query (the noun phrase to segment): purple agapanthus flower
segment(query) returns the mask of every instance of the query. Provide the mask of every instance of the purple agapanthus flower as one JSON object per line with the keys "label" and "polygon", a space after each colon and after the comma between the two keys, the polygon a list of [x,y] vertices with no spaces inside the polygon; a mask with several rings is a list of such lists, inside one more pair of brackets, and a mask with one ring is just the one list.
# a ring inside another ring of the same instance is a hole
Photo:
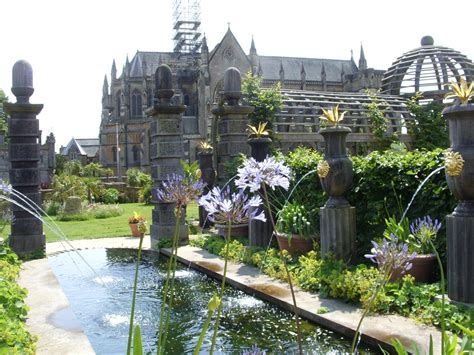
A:
{"label": "purple agapanthus flower", "polygon": [[384,239],[381,244],[378,244],[374,241],[372,241],[373,247],[371,250],[371,254],[366,254],[365,257],[378,264],[379,270],[385,275],[390,275],[395,270],[399,270],[402,274],[412,268],[411,260],[416,256],[416,253],[409,254],[408,249],[408,245],[405,243],[399,243],[397,236],[393,234],[390,235],[390,240]]}
{"label": "purple agapanthus flower", "polygon": [[278,161],[273,157],[268,157],[261,162],[258,162],[253,158],[246,160],[243,166],[238,169],[238,178],[235,183],[237,187],[243,189],[249,187],[251,192],[257,192],[262,186],[262,184],[266,184],[272,188],[281,187],[288,191],[289,185],[290,171],[289,167]]}
{"label": "purple agapanthus flower", "polygon": [[5,194],[10,194],[12,191],[12,186],[5,181],[1,179],[0,180],[0,191]]}
{"label": "purple agapanthus flower", "polygon": [[248,197],[243,190],[240,190],[236,193],[231,193],[229,187],[222,190],[218,187],[214,187],[210,192],[199,199],[199,205],[205,208],[208,213],[208,218],[213,222],[217,224],[226,224],[230,223],[234,225],[248,223],[249,218],[260,220],[264,222],[266,221],[265,215],[263,211],[258,214],[258,209],[252,209],[249,207],[257,207],[263,202],[259,196]]}
{"label": "purple agapanthus flower", "polygon": [[424,244],[435,238],[437,234],[441,227],[441,223],[436,219],[433,221],[430,216],[424,216],[426,217],[416,219],[415,222],[410,225],[410,229],[413,236],[418,239],[421,244]]}
{"label": "purple agapanthus flower", "polygon": [[158,201],[165,202],[171,202],[175,203],[179,206],[183,207],[187,205],[192,201],[197,199],[201,194],[203,190],[204,184],[201,180],[196,181],[188,177],[177,174],[173,174],[168,176],[166,181],[162,181],[162,187],[154,189],[154,195]]}

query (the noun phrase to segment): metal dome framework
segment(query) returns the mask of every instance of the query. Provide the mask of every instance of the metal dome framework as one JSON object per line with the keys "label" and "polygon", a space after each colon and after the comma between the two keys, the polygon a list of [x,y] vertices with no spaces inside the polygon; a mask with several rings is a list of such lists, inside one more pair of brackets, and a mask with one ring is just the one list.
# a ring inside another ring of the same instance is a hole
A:
{"label": "metal dome framework", "polygon": [[422,38],[420,47],[406,53],[397,59],[386,72],[382,81],[381,93],[409,97],[414,95],[418,92],[422,92],[425,98],[442,98],[449,90],[449,83],[454,82],[460,83],[461,78],[467,82],[471,82],[474,75],[474,66],[471,60],[464,55],[457,51],[449,48],[435,45],[432,37],[427,36]]}

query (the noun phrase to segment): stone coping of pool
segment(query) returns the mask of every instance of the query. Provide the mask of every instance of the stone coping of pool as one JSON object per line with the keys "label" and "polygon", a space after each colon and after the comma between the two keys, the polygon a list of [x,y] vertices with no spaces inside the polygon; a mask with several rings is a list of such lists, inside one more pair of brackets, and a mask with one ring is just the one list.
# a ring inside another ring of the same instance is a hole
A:
{"label": "stone coping of pool", "polygon": [[[37,354],[90,354],[94,353],[88,339],[80,328],[64,326],[77,324],[73,313],[68,311],[69,304],[46,259],[24,262],[19,283],[30,291],[26,301],[30,309],[27,326],[32,333],[39,336]],[[363,341],[374,346],[380,343],[388,345],[395,336],[407,347],[411,347],[414,341],[422,353],[428,353],[429,336],[433,336],[435,354],[440,352],[440,333],[436,328],[420,324],[413,320],[396,315],[367,316],[362,325]],[[298,309],[301,316],[347,337],[352,338],[362,313],[362,309],[338,300],[321,298],[316,294],[311,294],[295,287]],[[227,275],[228,283],[248,293],[273,303],[292,312],[292,300],[287,284],[264,275],[257,268],[229,261]],[[186,246],[179,248],[178,255],[179,261],[218,279],[222,277],[224,260],[200,248]],[[108,238],[70,241],[70,245],[77,249],[102,248],[138,248],[138,238],[125,237],[127,238]],[[47,244],[47,255],[72,249],[71,246],[57,242]],[[143,249],[150,249],[150,238],[146,236],[143,243]],[[323,314],[317,314],[322,306],[329,311]],[[164,249],[162,253],[168,255],[171,251]]]}

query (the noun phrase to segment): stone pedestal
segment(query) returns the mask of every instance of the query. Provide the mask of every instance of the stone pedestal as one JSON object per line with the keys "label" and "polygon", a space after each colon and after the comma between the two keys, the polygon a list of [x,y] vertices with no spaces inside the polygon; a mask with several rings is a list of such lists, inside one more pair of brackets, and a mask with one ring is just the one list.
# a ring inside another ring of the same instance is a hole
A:
{"label": "stone pedestal", "polygon": [[[250,219],[249,224],[249,245],[252,246],[266,247],[269,245],[273,232],[273,228],[268,217],[268,213],[266,210],[265,214],[267,218],[267,222],[263,222],[259,220]],[[258,209],[258,214],[264,209],[262,205],[258,207],[251,207],[250,211],[253,212],[253,210]]]}
{"label": "stone pedestal", "polygon": [[241,78],[239,70],[235,68],[228,68],[224,75],[224,89],[223,96],[225,101],[224,105],[216,107],[211,111],[214,115],[219,117],[218,128],[219,141],[217,149],[217,170],[219,182],[223,182],[224,168],[225,163],[241,154],[249,155],[250,151],[249,147],[246,143],[247,139],[247,135],[246,131],[248,122],[248,115],[255,109],[251,106],[243,106],[238,103],[242,95],[241,88]]}
{"label": "stone pedestal", "polygon": [[[207,194],[213,188],[216,176],[216,174],[213,165],[213,154],[211,150],[206,152],[199,152],[198,155],[199,167],[201,171],[201,177],[202,181],[206,184],[203,191],[203,195]],[[207,213],[205,209],[201,206],[199,206],[199,226],[203,228],[207,228],[212,225],[211,221],[207,217]]]}
{"label": "stone pedestal", "polygon": [[[22,60],[14,64],[13,71],[13,80],[12,91],[18,102],[11,104],[4,104],[4,109],[11,116],[8,121],[9,129],[9,157],[10,165],[9,178],[13,189],[25,195],[37,205],[41,207],[41,196],[39,191],[40,179],[40,172],[38,165],[40,158],[40,147],[39,140],[40,136],[39,123],[35,116],[42,111],[43,104],[29,104],[29,97],[34,93],[32,69],[29,63]],[[13,216],[11,226],[11,233],[9,239],[9,244],[18,255],[25,255],[37,252],[44,252],[45,246],[45,238],[41,221],[16,205],[12,205]],[[26,204],[19,199],[13,196],[22,206]]]}
{"label": "stone pedestal", "polygon": [[349,262],[355,253],[356,227],[356,211],[355,207],[335,208],[322,207],[320,210],[320,227],[321,255],[332,253],[336,258]]}
{"label": "stone pedestal", "polygon": [[[182,117],[185,107],[181,105],[175,105],[171,103],[171,99],[174,95],[172,88],[172,78],[171,69],[165,65],[160,65],[156,71],[156,92],[157,104],[152,108],[147,111],[147,115],[152,117],[152,121],[150,127],[150,150],[151,174],[155,188],[161,187],[162,182],[166,180],[172,173],[182,174],[183,170],[179,160],[184,159],[184,145],[183,138]],[[152,223],[150,227],[151,244],[154,245],[161,239],[171,239],[174,234],[175,223],[174,204],[164,203],[156,200],[154,195],[152,201],[154,208],[152,214]],[[187,240],[188,234],[188,229],[183,215],[183,220],[180,226],[182,241]]]}
{"label": "stone pedestal", "polygon": [[474,216],[466,217],[460,217],[453,215],[446,216],[447,236],[447,289],[449,298],[459,302],[474,303],[474,220]]}

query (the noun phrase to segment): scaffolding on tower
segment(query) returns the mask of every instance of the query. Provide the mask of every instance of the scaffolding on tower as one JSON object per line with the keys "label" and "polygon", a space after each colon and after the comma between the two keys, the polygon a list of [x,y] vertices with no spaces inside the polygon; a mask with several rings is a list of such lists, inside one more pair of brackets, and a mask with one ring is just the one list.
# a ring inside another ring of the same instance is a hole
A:
{"label": "scaffolding on tower", "polygon": [[202,42],[200,28],[200,4],[199,0],[173,0],[173,6],[174,28],[175,32],[173,40],[174,42],[174,52],[185,54],[190,54],[199,52]]}

